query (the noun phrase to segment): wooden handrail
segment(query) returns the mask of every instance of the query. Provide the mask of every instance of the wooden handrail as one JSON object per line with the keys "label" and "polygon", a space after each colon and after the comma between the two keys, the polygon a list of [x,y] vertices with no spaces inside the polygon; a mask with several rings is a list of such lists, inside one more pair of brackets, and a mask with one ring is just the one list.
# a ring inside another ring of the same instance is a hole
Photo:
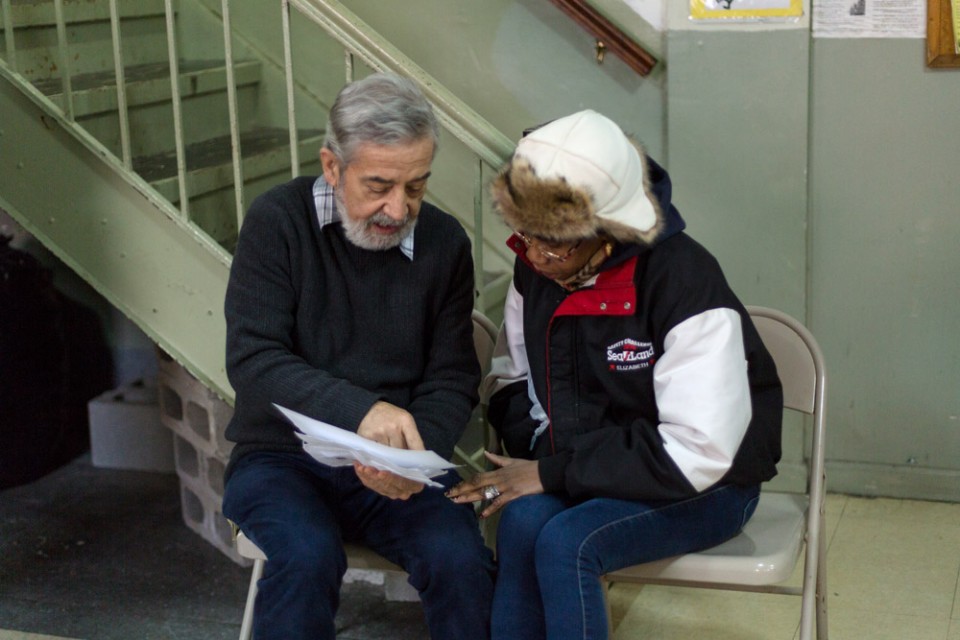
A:
{"label": "wooden handrail", "polygon": [[603,52],[609,50],[620,58],[632,69],[642,76],[647,76],[656,64],[658,60],[584,0],[551,0],[552,3],[564,12],[597,40],[597,51],[598,61],[602,62]]}

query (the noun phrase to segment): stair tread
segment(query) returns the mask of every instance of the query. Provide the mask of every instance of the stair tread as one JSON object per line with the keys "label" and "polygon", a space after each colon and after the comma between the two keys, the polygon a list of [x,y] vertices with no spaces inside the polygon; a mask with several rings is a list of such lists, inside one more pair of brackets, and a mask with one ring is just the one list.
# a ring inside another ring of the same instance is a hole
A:
{"label": "stair tread", "polygon": [[[54,0],[10,0],[12,24],[17,28],[30,27],[47,27],[55,25],[55,13]],[[64,20],[69,24],[79,22],[102,21],[111,19],[108,3],[92,2],[88,0],[63,0]],[[117,5],[121,20],[160,16],[165,14],[164,0],[139,0],[135,3],[125,2]],[[0,26],[2,26],[2,16],[0,16]]]}
{"label": "stair tread", "polygon": [[[162,62],[127,66],[124,70],[125,85],[167,78],[170,74],[170,67],[168,62]],[[71,88],[74,92],[116,86],[116,74],[114,69],[97,72],[78,74],[71,77]],[[189,60],[179,62],[179,73],[183,76],[221,69],[227,69],[224,60]],[[32,81],[34,86],[42,93],[48,96],[60,95],[62,88],[62,82],[60,78],[51,78]],[[235,61],[234,66],[259,65],[258,61]]]}
{"label": "stair tread", "polygon": [[[232,162],[232,150],[231,135],[217,137],[187,145],[184,149],[187,171],[195,171]],[[242,133],[240,142],[242,153],[245,158],[289,146],[289,133],[287,129],[274,127],[260,127]],[[134,170],[150,183],[177,176],[177,159],[175,150],[139,157],[133,160]],[[298,131],[298,139],[302,141],[306,138],[323,136],[323,129],[303,129]]]}

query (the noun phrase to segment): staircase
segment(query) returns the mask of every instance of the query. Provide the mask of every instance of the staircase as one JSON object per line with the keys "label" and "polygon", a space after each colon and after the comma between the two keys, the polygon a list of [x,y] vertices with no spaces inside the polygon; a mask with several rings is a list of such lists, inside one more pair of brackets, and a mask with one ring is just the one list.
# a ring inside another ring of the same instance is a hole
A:
{"label": "staircase", "polygon": [[[0,206],[93,286],[187,370],[223,399],[231,403],[233,394],[223,369],[223,294],[244,206],[266,189],[295,175],[316,175],[323,130],[289,126],[289,113],[295,110],[297,122],[324,123],[326,106],[343,82],[344,74],[314,82],[311,70],[287,69],[281,53],[261,50],[249,35],[235,30],[225,45],[223,15],[207,0],[85,0],[0,0]],[[357,67],[398,71],[421,82],[447,130],[461,141],[440,147],[453,158],[432,182],[429,199],[456,214],[475,237],[481,310],[497,318],[509,277],[510,259],[500,248],[502,238],[484,239],[483,226],[489,211],[481,187],[508,152],[511,144],[335,1],[291,0],[295,32],[310,27],[330,40],[321,49],[346,49],[347,76]],[[280,0],[234,4],[237,10],[272,4],[280,14]],[[465,194],[472,206],[453,201]],[[234,63],[223,61],[229,49]]]}

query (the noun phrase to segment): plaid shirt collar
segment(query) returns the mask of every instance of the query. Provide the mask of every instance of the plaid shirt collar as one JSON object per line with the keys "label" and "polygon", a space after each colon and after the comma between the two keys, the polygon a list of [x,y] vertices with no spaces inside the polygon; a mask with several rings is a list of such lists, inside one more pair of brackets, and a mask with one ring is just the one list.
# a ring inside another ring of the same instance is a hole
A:
{"label": "plaid shirt collar", "polygon": [[[327,225],[341,221],[341,216],[336,206],[334,188],[320,175],[313,184],[313,192],[319,225],[322,230]],[[401,241],[399,248],[408,259],[412,261],[414,256],[414,234],[411,230]]]}

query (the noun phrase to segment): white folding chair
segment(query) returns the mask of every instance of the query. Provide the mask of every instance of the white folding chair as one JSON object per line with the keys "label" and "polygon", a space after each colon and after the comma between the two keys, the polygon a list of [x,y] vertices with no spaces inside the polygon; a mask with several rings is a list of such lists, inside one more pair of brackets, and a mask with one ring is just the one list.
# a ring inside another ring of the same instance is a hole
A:
{"label": "white folding chair", "polygon": [[[612,572],[603,577],[607,587],[612,583],[627,582],[796,595],[802,596],[799,640],[812,640],[815,622],[817,640],[827,640],[826,545],[824,526],[825,471],[824,466],[826,376],[822,354],[816,340],[803,325],[780,311],[761,307],[748,307],[748,311],[765,345],[775,361],[783,387],[785,408],[797,411],[812,418],[812,447],[809,458],[806,494],[792,494],[763,491],[754,515],[740,534],[725,543],[704,551],[633,566]],[[805,541],[806,545],[802,587],[781,584],[791,577]]]}
{"label": "white folding chair", "polygon": [[[237,528],[235,528],[235,544],[239,556],[254,560],[240,632],[239,640],[249,640],[252,636],[252,627],[255,601],[257,593],[257,582],[261,578],[266,560],[265,554]],[[474,344],[481,367],[482,377],[489,371],[497,330],[491,321],[479,311],[474,310],[472,315],[474,330]],[[404,571],[400,567],[390,562],[363,545],[347,543],[345,549],[349,568],[400,572]],[[485,427],[481,416],[479,426],[480,432],[477,438],[481,445],[475,453],[466,453],[458,446],[455,450],[455,458],[479,471],[482,471],[482,444],[485,440]]]}

